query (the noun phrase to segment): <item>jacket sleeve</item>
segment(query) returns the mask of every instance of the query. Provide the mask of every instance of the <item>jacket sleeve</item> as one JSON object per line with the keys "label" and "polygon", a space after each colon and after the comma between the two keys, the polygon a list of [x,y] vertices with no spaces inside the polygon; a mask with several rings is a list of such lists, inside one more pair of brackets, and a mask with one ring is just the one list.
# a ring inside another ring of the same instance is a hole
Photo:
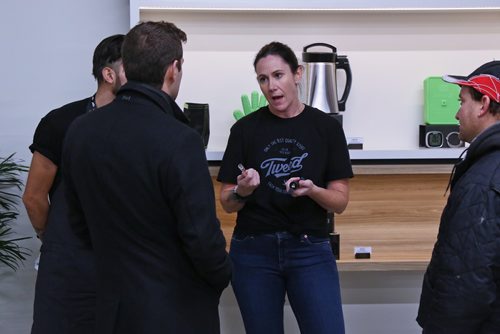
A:
{"label": "jacket sleeve", "polygon": [[467,187],[454,189],[442,216],[438,240],[435,246],[431,262],[424,281],[424,290],[422,296],[426,304],[421,306],[425,306],[425,321],[421,324],[424,329],[424,333],[474,333],[479,332],[482,326],[491,321],[494,305],[498,303],[497,298],[497,285],[494,267],[498,266],[500,231],[499,211],[500,205],[499,193],[487,185],[471,184]]}
{"label": "jacket sleeve", "polygon": [[177,230],[184,249],[200,276],[220,293],[228,285],[231,275],[231,264],[225,248],[226,242],[216,215],[214,190],[207,163],[203,144],[198,134],[191,130],[174,153],[168,169],[168,182],[165,186],[169,198],[173,205],[177,222]]}

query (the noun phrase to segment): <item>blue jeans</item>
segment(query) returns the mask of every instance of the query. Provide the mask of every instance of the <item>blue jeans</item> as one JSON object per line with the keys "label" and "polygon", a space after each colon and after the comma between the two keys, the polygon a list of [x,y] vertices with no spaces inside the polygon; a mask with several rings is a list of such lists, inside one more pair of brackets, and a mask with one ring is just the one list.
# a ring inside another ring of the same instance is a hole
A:
{"label": "blue jeans", "polygon": [[233,236],[231,243],[230,254],[233,264],[232,286],[240,309],[247,334],[284,334],[283,320],[285,295],[287,295],[302,334],[341,334],[345,333],[337,267],[328,238],[319,238],[306,235],[295,236],[287,232],[276,232],[278,233],[243,237]]}

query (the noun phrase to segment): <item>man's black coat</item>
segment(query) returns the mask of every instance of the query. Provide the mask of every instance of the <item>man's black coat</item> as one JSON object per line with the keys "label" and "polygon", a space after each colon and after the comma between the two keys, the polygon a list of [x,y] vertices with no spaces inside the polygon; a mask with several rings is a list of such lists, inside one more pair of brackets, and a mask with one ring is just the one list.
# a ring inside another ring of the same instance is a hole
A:
{"label": "man's black coat", "polygon": [[500,334],[500,121],[484,131],[472,141],[465,159],[457,164],[451,183],[451,192],[441,218],[439,232],[430,263],[425,274],[417,320],[425,334]]}
{"label": "man's black coat", "polygon": [[63,171],[70,210],[70,222],[79,236],[88,240],[96,255],[98,279],[97,333],[183,333],[219,333],[218,303],[221,292],[228,284],[231,272],[230,264],[225,248],[225,242],[215,211],[215,197],[200,135],[186,125],[184,115],[172,99],[166,94],[147,85],[129,82],[119,92],[114,102],[77,119],[68,130],[63,151]]}

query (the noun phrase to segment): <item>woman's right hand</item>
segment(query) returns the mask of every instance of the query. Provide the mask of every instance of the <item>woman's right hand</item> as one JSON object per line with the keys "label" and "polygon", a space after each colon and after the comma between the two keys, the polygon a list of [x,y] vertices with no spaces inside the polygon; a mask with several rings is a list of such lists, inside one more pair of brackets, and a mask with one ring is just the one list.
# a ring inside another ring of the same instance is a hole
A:
{"label": "woman's right hand", "polygon": [[238,194],[244,197],[249,196],[253,193],[256,188],[260,185],[260,176],[258,172],[253,168],[249,168],[244,170],[237,178]]}

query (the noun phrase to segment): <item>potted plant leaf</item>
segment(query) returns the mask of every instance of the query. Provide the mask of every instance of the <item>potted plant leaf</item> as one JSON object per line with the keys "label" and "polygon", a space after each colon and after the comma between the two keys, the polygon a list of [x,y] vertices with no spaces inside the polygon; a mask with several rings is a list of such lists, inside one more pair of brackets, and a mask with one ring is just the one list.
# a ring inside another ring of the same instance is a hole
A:
{"label": "potted plant leaf", "polygon": [[21,174],[27,171],[28,167],[18,163],[13,159],[14,153],[6,158],[0,157],[0,265],[3,263],[15,271],[22,262],[30,254],[29,250],[18,245],[18,242],[31,237],[14,237],[12,229],[10,225],[16,219],[19,214],[17,208],[20,198],[18,193],[23,185]]}

